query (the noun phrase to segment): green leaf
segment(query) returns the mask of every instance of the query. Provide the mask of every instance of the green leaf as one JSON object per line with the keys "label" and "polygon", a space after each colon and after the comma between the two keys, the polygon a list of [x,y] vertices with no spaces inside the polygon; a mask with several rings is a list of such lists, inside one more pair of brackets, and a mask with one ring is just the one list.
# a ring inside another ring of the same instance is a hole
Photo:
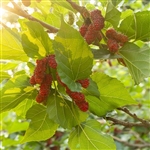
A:
{"label": "green leaf", "polygon": [[26,34],[23,34],[22,37],[22,45],[24,49],[24,50],[28,57],[34,58],[38,58],[42,55],[39,54],[39,46],[38,48],[37,44],[32,43],[28,38]]}
{"label": "green leaf", "polygon": [[143,82],[143,79],[150,76],[150,48],[149,46],[145,46],[141,48],[136,45],[133,43],[128,43],[126,44],[121,48],[119,52],[120,54],[123,58],[124,59],[127,66],[136,84],[139,84],[142,80]]}
{"label": "green leaf", "polygon": [[61,22],[60,16],[57,15],[53,13],[51,13],[47,15],[45,21],[49,24],[55,27],[56,27],[60,28]]}
{"label": "green leaf", "polygon": [[96,82],[99,90],[100,92],[100,98],[95,97],[90,95],[86,96],[86,100],[90,103],[89,104],[90,111],[98,116],[103,116],[108,112],[113,110],[119,107],[125,106],[126,105],[135,104],[137,103],[133,100],[124,86],[121,82],[114,78],[112,78],[102,73],[97,72],[91,76],[92,80]]}
{"label": "green leaf", "polygon": [[29,109],[29,108],[33,106],[36,102],[28,99],[27,99],[23,101],[16,106],[13,110],[14,111],[15,111],[18,116],[25,117],[26,113]]}
{"label": "green leaf", "polygon": [[21,135],[17,136],[17,139],[7,138],[2,141],[3,145],[3,148],[4,146],[7,150],[8,147],[15,147],[16,148],[19,144],[20,146],[21,139],[22,141],[23,136],[19,136]]}
{"label": "green leaf", "polygon": [[[47,33],[45,32],[43,27],[37,22],[31,21],[27,21],[29,22],[24,22],[24,25],[25,23],[27,29],[29,29],[25,32],[24,33],[22,39],[22,44],[25,51],[28,55],[34,56],[37,50],[38,50],[39,55],[43,57],[44,57],[48,54],[52,52],[53,52],[52,46],[52,42],[49,37]],[[30,54],[27,53],[29,53],[29,49],[27,52],[27,47],[31,46],[32,46],[32,48],[30,52],[30,53],[34,53],[32,55]],[[25,45],[24,43],[25,41]],[[34,49],[35,47],[35,51]],[[28,45],[29,43],[29,46]],[[38,45],[38,48],[37,47]]]}
{"label": "green leaf", "polygon": [[2,71],[6,71],[10,70],[15,69],[16,66],[19,65],[20,62],[12,61],[10,62],[6,62],[8,63],[1,64],[1,69]]}
{"label": "green leaf", "polygon": [[136,33],[135,34],[135,39],[138,40],[145,40],[150,41],[150,11],[142,11],[144,12],[139,12],[135,14],[135,20],[134,24]]}
{"label": "green leaf", "polygon": [[109,22],[115,27],[117,27],[117,26],[119,23],[120,18],[121,14],[115,7],[111,2],[108,2],[106,10],[105,20]]}
{"label": "green leaf", "polygon": [[59,124],[64,128],[68,128],[70,129],[75,126],[79,124],[84,121],[87,117],[87,113],[83,112],[80,111],[77,107],[78,106],[73,105],[73,102],[66,100],[63,99],[54,95],[55,96],[51,96],[48,100],[47,110],[49,117],[49,118],[53,120]]}
{"label": "green leaf", "polygon": [[1,99],[0,103],[1,107],[0,108],[0,112],[7,111],[15,107],[24,100],[27,99],[33,99],[35,98],[35,94],[36,92],[34,88],[29,86],[29,78],[25,75],[19,75],[11,79],[7,82],[3,88],[0,93],[1,93],[0,98]]}
{"label": "green leaf", "polygon": [[134,11],[130,9],[128,9],[124,11],[121,13],[121,19],[124,19],[128,17],[129,16],[133,15]]}
{"label": "green leaf", "polygon": [[115,6],[119,4],[122,0],[111,0],[113,5]]}
{"label": "green leaf", "polygon": [[65,8],[72,11],[75,11],[68,2],[65,1],[55,0],[53,2],[53,4],[56,4],[64,9]]}
{"label": "green leaf", "polygon": [[15,31],[8,29],[3,29],[2,31],[1,29],[2,39],[0,43],[1,49],[2,50],[1,57],[3,59],[16,60],[27,61],[28,59],[27,55],[24,53],[21,43],[21,38],[17,31]]}
{"label": "green leaf", "polygon": [[121,58],[120,55],[116,54],[114,54],[110,53],[107,49],[103,49],[95,50],[97,49],[92,49],[92,52],[94,56],[94,59],[114,59]]}
{"label": "green leaf", "polygon": [[89,47],[85,41],[81,36],[79,32],[70,26],[68,25],[62,20],[61,28],[60,29],[55,39],[54,46],[56,56],[56,60],[58,65],[58,72],[61,79],[72,91],[79,91],[79,87],[80,88],[79,84],[76,84],[75,81],[82,79],[88,78],[91,73],[92,65],[93,67],[93,57],[92,52],[91,52]]}
{"label": "green leaf", "polygon": [[79,125],[74,129],[70,135],[69,140],[69,147],[74,150],[116,150],[116,148],[115,143],[111,137],[105,134],[100,130],[101,128],[101,126],[99,122],[95,120],[88,120],[88,121]]}
{"label": "green leaf", "polygon": [[7,129],[9,134],[16,132],[23,131],[27,130],[29,123],[24,121],[20,121],[20,122],[17,120],[16,120],[11,123],[7,125]]}
{"label": "green leaf", "polygon": [[33,9],[38,9],[38,12],[42,13],[43,17],[44,16],[50,13],[50,9],[52,6],[50,5],[52,5],[50,0],[48,1],[41,0],[40,3],[38,3],[35,1],[33,1],[31,6],[29,6],[35,8]]}
{"label": "green leaf", "polygon": [[150,11],[145,11],[141,12],[138,12],[125,18],[121,23],[119,28],[119,32],[120,30],[121,32],[126,34],[130,39],[140,40],[144,40],[149,41],[150,39],[150,20],[149,22],[150,15]]}
{"label": "green leaf", "polygon": [[46,111],[46,107],[45,107],[41,105],[37,104],[33,106],[28,110],[26,117],[28,118],[26,119],[31,119],[31,121],[29,127],[26,132],[24,137],[22,141],[22,143],[32,141],[40,141],[45,140],[53,136],[58,127],[58,124],[55,123],[51,120],[50,120]]}
{"label": "green leaf", "polygon": [[134,39],[135,37],[135,27],[133,25],[134,19],[133,15],[131,15],[127,17],[122,21],[118,30],[122,33],[123,33],[129,37],[129,39]]}
{"label": "green leaf", "polygon": [[0,82],[1,82],[5,79],[9,79],[10,77],[11,76],[7,73],[9,72],[1,72],[0,70]]}
{"label": "green leaf", "polygon": [[85,94],[86,94],[90,95],[95,96],[98,98],[100,98],[100,92],[99,92],[97,84],[91,79],[90,78],[90,83],[88,87],[85,89],[84,88]]}
{"label": "green leaf", "polygon": [[35,12],[31,15],[34,16],[36,18],[40,19],[40,20],[45,22],[57,28],[60,28],[61,20],[60,21],[60,16],[55,14],[55,13],[50,12],[47,14],[43,16],[44,15],[39,12]]}

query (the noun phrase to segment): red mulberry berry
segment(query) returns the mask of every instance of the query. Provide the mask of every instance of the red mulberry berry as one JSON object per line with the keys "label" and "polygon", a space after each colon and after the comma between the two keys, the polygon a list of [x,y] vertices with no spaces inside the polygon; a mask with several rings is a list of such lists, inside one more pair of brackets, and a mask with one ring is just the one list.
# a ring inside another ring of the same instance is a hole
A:
{"label": "red mulberry berry", "polygon": [[87,25],[83,25],[81,26],[79,31],[82,36],[84,37],[88,29],[88,26]]}
{"label": "red mulberry berry", "polygon": [[50,87],[52,82],[52,76],[50,74],[46,74],[44,79],[43,80],[43,81],[40,86],[40,89],[39,94],[41,97],[45,97],[45,100],[48,96],[50,91]]}
{"label": "red mulberry berry", "polygon": [[93,20],[94,29],[97,31],[101,30],[104,26],[104,19],[103,18],[100,18]]}
{"label": "red mulberry berry", "polygon": [[127,36],[122,34],[118,34],[116,37],[116,40],[121,43],[126,43],[128,41],[128,37]]}
{"label": "red mulberry berry", "polygon": [[89,109],[89,105],[88,102],[84,101],[80,103],[76,103],[80,110],[84,112],[85,112]]}
{"label": "red mulberry berry", "polygon": [[37,64],[35,68],[34,74],[35,78],[35,82],[38,84],[41,84],[45,76],[45,74],[47,67],[47,58],[43,58],[45,59],[37,60],[36,62]]}
{"label": "red mulberry berry", "polygon": [[107,43],[108,49],[109,47],[110,52],[114,53],[118,51],[119,47],[118,43],[114,40],[110,39],[108,39]]}
{"label": "red mulberry berry", "polygon": [[76,81],[79,82],[83,88],[87,88],[89,85],[89,79],[82,79],[84,80],[80,80]]}
{"label": "red mulberry berry", "polygon": [[111,28],[107,30],[106,33],[106,37],[110,39],[116,39],[117,35],[117,32],[112,28]]}
{"label": "red mulberry berry", "polygon": [[33,85],[37,84],[36,83],[34,74],[33,76],[31,76],[30,80],[30,84]]}
{"label": "red mulberry berry", "polygon": [[95,10],[94,10],[90,12],[91,18],[93,20],[94,20],[102,16],[101,13],[101,11],[97,9]]}
{"label": "red mulberry berry", "polygon": [[97,31],[96,37],[98,41],[101,41],[103,37],[102,36],[99,31],[98,33]]}
{"label": "red mulberry berry", "polygon": [[92,44],[96,38],[95,33],[96,35],[96,33],[92,24],[90,26],[89,24],[88,30],[85,35],[84,37],[86,41],[88,44]]}
{"label": "red mulberry berry", "polygon": [[80,102],[85,100],[85,98],[84,94],[83,94],[79,92],[73,92],[67,88],[66,89],[66,93],[75,101]]}
{"label": "red mulberry berry", "polygon": [[47,98],[47,96],[43,96],[39,94],[38,94],[36,98],[36,100],[39,104],[40,103],[44,102]]}
{"label": "red mulberry berry", "polygon": [[51,68],[56,69],[57,67],[57,63],[55,59],[55,55],[49,55],[48,58],[48,63]]}

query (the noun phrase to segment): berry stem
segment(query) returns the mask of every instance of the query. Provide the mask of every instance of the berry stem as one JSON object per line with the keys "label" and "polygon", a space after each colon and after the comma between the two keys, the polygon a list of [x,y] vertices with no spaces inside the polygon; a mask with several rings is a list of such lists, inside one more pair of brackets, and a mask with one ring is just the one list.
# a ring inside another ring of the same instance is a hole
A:
{"label": "berry stem", "polygon": [[89,11],[83,6],[80,6],[76,4],[77,3],[70,1],[72,0],[66,0],[71,6],[81,14],[85,21],[87,18],[91,18],[90,17]]}

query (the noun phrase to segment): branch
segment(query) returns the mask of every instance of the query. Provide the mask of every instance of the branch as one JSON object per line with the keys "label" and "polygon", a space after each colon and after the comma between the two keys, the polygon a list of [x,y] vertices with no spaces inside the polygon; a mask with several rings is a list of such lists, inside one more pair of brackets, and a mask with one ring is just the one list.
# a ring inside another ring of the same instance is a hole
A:
{"label": "branch", "polygon": [[150,147],[150,144],[149,143],[145,143],[139,144],[135,143],[135,144],[124,141],[117,137],[113,136],[112,136],[114,140],[115,140],[125,145],[132,147],[139,148]]}
{"label": "branch", "polygon": [[19,6],[14,2],[11,0],[12,5],[13,3],[14,8],[8,7],[9,6],[4,6],[4,9],[19,16],[21,16],[28,19],[29,20],[38,22],[44,27],[49,30],[48,31],[48,32],[53,33],[57,33],[59,30],[56,28],[38,19],[33,17],[26,12]]}
{"label": "branch", "polygon": [[146,142],[142,139],[138,133],[132,130],[130,130],[129,133],[133,135],[136,139],[136,140],[140,141],[140,142],[145,144]]}
{"label": "branch", "polygon": [[0,23],[4,28],[8,28],[4,23],[0,21]]}
{"label": "branch", "polygon": [[142,119],[138,117],[137,116],[136,114],[132,114],[127,108],[118,108],[118,110],[120,110],[126,113],[136,120],[140,121],[144,126],[149,127],[150,127],[150,122],[146,120]]}
{"label": "branch", "polygon": [[144,126],[143,123],[134,123],[121,121],[114,118],[108,117],[105,118],[108,120],[113,121],[113,125],[117,124],[122,125],[126,127],[130,127],[130,128],[134,126]]}
{"label": "branch", "polygon": [[73,8],[79,12],[86,21],[87,18],[91,18],[90,17],[89,11],[83,6],[80,6],[76,4],[77,3],[70,1],[72,0],[66,0],[72,7]]}

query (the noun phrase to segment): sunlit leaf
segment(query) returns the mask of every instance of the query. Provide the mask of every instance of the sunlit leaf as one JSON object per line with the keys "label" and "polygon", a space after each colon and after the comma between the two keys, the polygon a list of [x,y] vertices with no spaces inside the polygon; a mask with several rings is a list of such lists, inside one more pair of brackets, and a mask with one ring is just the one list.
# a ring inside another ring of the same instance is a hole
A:
{"label": "sunlit leaf", "polygon": [[18,35],[17,31],[15,31],[8,29],[3,29],[2,31],[1,29],[2,39],[0,44],[2,52],[1,53],[1,58],[3,59],[16,60],[27,61],[28,59],[27,55],[24,53],[21,43],[21,38],[19,34]]}
{"label": "sunlit leaf", "polygon": [[74,91],[78,91],[80,86],[75,83],[76,80],[88,78],[91,73],[91,71],[93,63],[93,56],[91,52],[89,47],[85,41],[81,36],[79,32],[70,26],[68,25],[62,20],[62,24],[57,36],[55,39],[57,42],[54,43],[55,52],[56,56],[56,60],[58,64],[58,72],[61,79],[70,89]]}
{"label": "sunlit leaf", "polygon": [[[43,27],[37,22],[31,21],[27,21],[29,22],[24,22],[24,24],[28,30],[25,32],[24,33],[22,37],[22,44],[25,51],[29,57],[34,57],[35,53],[38,56],[39,55],[43,57],[52,52],[53,51],[52,47],[52,43],[47,33],[45,32]],[[31,45],[31,49],[30,47]]]}
{"label": "sunlit leaf", "polygon": [[0,93],[1,93],[0,98],[1,99],[0,103],[1,107],[0,108],[0,112],[6,111],[11,109],[15,107],[24,100],[27,99],[31,99],[35,98],[35,94],[36,92],[34,88],[29,86],[29,78],[25,75],[19,75],[11,79],[7,82],[3,88]]}
{"label": "sunlit leaf", "polygon": [[32,141],[40,141],[45,140],[51,137],[55,132],[58,127],[58,124],[55,123],[51,120],[50,120],[46,111],[46,107],[45,107],[41,105],[37,104],[33,106],[28,110],[26,117],[31,120],[29,127],[26,132],[24,137],[22,141],[22,143]]}
{"label": "sunlit leaf", "polygon": [[116,150],[116,146],[115,143],[111,137],[105,134],[100,130],[101,128],[101,126],[99,122],[95,120],[89,120],[84,123],[82,123],[75,128],[70,135],[69,140],[69,147],[74,150],[107,150]]}
{"label": "sunlit leaf", "polygon": [[35,103],[35,101],[27,99],[23,101],[16,106],[13,110],[15,111],[18,116],[26,117],[25,116],[29,108],[33,106],[32,105],[36,104]]}
{"label": "sunlit leaf", "polygon": [[9,79],[10,77],[10,75],[6,72],[0,72],[0,82],[1,82],[5,79]]}
{"label": "sunlit leaf", "polygon": [[128,68],[136,84],[139,84],[142,80],[143,82],[143,79],[150,76],[150,48],[149,46],[145,46],[141,48],[136,45],[133,43],[128,43],[122,47],[119,52],[122,57],[123,57]]}
{"label": "sunlit leaf", "polygon": [[142,12],[138,12],[127,17],[122,21],[120,25],[119,30],[120,31],[127,35],[128,35],[129,38],[132,38],[136,40],[144,40],[149,41],[150,39],[150,20],[149,22],[150,15],[150,11],[144,11]]}
{"label": "sunlit leaf", "polygon": [[109,22],[115,27],[117,27],[118,24],[120,19],[121,12],[119,12],[111,2],[108,2],[106,10],[105,20]]}
{"label": "sunlit leaf", "polygon": [[90,82],[89,86],[85,89],[84,88],[85,94],[86,94],[90,95],[95,96],[98,98],[100,97],[100,91],[98,89],[97,83],[95,82],[91,79],[89,80]]}
{"label": "sunlit leaf", "polygon": [[114,78],[112,78],[102,73],[98,73],[98,72],[92,75],[93,82],[94,80],[97,84],[98,88],[100,92],[100,98],[94,97],[90,95],[86,96],[87,101],[89,102],[90,110],[90,111],[99,116],[103,116],[104,115],[108,112],[113,110],[119,107],[131,104],[135,104],[136,102],[133,100],[124,86],[121,82]]}

